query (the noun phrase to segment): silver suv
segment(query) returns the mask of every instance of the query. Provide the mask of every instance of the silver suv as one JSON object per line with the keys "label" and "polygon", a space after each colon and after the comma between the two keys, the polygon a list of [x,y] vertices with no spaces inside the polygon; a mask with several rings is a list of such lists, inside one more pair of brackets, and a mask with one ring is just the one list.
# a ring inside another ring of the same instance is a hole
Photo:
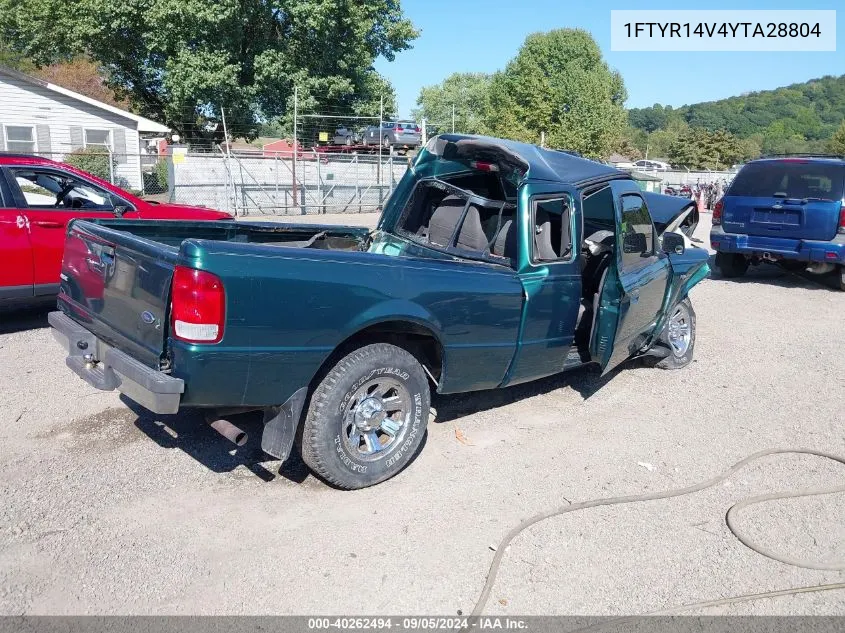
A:
{"label": "silver suv", "polygon": [[402,147],[416,147],[420,145],[422,136],[420,127],[415,121],[402,121],[392,122],[384,121],[381,126],[375,125],[368,126],[364,131],[362,141],[364,145],[377,145],[380,143],[387,148],[395,146]]}

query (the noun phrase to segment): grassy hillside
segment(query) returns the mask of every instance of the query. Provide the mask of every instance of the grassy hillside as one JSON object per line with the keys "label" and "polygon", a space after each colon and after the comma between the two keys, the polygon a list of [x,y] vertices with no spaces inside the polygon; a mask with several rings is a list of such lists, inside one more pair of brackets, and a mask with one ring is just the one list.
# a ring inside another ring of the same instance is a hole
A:
{"label": "grassy hillside", "polygon": [[832,136],[845,119],[845,75],[837,77],[828,76],[772,90],[750,93],[717,101],[694,104],[674,109],[670,106],[664,107],[658,104],[648,108],[633,109],[629,111],[629,123],[633,130],[632,139],[638,147],[647,135],[658,132],[657,141],[669,130],[679,130],[688,126],[712,131],[725,130],[739,138],[747,140],[748,146],[763,153],[810,152],[825,151]]}

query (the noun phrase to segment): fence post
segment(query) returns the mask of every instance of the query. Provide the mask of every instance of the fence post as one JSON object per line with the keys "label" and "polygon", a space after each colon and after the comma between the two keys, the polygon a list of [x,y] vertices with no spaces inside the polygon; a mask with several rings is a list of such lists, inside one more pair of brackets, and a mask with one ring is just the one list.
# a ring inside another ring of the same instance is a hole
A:
{"label": "fence post", "polygon": [[317,152],[314,150],[314,157],[316,165],[317,192],[318,208],[318,212],[324,214],[326,213],[325,204],[325,200],[323,199],[322,186],[322,179],[321,160]]}
{"label": "fence post", "polygon": [[294,95],[294,130],[293,147],[292,190],[292,194],[294,205],[298,205],[296,168],[298,147],[297,134],[298,131],[297,127],[298,109],[298,86],[295,86]]}
{"label": "fence post", "polygon": [[362,211],[361,201],[360,182],[360,167],[359,158],[357,154],[353,158],[355,165],[355,188],[356,196],[358,203],[358,212],[361,213]]}

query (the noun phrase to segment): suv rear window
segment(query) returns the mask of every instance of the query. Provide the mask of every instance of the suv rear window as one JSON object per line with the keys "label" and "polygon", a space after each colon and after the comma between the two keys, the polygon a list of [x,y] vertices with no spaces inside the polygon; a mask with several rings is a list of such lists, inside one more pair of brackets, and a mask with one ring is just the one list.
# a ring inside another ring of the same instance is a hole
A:
{"label": "suv rear window", "polygon": [[842,198],[845,187],[845,165],[841,165],[807,161],[772,161],[768,162],[751,163],[742,168],[729,188],[728,195],[736,196],[757,197],[818,198],[828,200],[838,200]]}

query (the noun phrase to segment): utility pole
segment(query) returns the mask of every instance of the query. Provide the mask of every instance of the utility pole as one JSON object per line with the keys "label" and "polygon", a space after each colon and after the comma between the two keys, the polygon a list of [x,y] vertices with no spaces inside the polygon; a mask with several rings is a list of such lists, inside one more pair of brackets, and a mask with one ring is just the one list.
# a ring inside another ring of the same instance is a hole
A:
{"label": "utility pole", "polygon": [[[380,98],[379,130],[379,147],[378,154],[377,177],[377,183],[381,185],[381,165],[383,141],[383,119],[384,111],[383,94]],[[381,198],[381,193],[378,197]]]}
{"label": "utility pole", "polygon": [[452,104],[452,130],[451,130],[454,135],[455,132],[455,106],[456,105]]}
{"label": "utility pole", "polygon": [[542,148],[546,147],[545,146],[545,131],[541,131],[540,146]]}
{"label": "utility pole", "polygon": [[238,213],[237,194],[235,188],[234,177],[231,170],[231,151],[225,115],[225,109],[221,104],[221,115],[224,131],[224,142],[226,146],[226,152],[224,155],[224,161],[226,161],[227,173],[231,182],[232,202],[234,209],[234,215],[237,217]]}
{"label": "utility pole", "polygon": [[426,119],[423,117],[421,121],[421,146],[425,146],[427,142]]}
{"label": "utility pole", "polygon": [[298,130],[297,126],[298,108],[298,86],[295,86],[294,93],[294,104],[293,143],[292,182],[292,194],[294,207],[298,208],[298,192],[296,171],[297,159],[297,152],[298,148],[297,135]]}

